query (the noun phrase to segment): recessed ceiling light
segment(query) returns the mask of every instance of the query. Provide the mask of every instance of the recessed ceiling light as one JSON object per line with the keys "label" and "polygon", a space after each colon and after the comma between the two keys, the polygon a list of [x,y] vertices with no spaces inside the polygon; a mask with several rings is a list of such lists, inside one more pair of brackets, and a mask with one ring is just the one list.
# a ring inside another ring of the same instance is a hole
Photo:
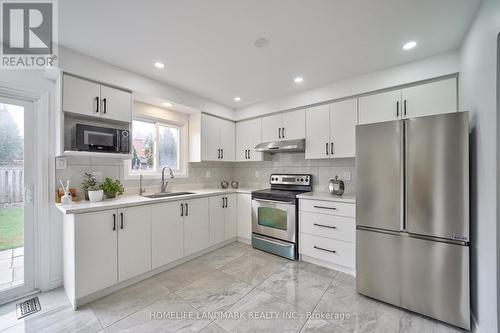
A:
{"label": "recessed ceiling light", "polygon": [[166,107],[171,107],[174,105],[172,103],[166,102],[162,102],[161,104]]}
{"label": "recessed ceiling light", "polygon": [[265,38],[259,38],[254,42],[254,46],[258,48],[262,48],[266,47],[269,43],[269,41]]}
{"label": "recessed ceiling light", "polygon": [[234,97],[234,101],[238,102],[242,99],[241,98],[237,96],[238,97]]}
{"label": "recessed ceiling light", "polygon": [[159,69],[164,69],[165,65],[161,62],[155,62],[154,66]]}
{"label": "recessed ceiling light", "polygon": [[294,80],[295,83],[299,83],[303,82],[303,78],[299,76],[297,77],[295,77]]}
{"label": "recessed ceiling light", "polygon": [[410,41],[403,45],[403,50],[409,50],[413,48],[417,45],[417,42],[415,41]]}

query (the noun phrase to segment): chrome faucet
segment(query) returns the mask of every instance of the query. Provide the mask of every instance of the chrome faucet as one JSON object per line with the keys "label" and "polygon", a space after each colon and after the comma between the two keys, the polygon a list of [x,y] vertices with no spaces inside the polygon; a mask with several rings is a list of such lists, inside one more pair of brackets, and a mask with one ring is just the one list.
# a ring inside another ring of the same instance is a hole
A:
{"label": "chrome faucet", "polygon": [[139,191],[139,195],[142,196],[146,190],[145,191],[145,187],[144,189],[142,184],[143,180],[143,176],[144,175],[140,174],[140,178]]}
{"label": "chrome faucet", "polygon": [[174,175],[172,169],[169,167],[163,167],[162,170],[161,188],[161,193],[165,193],[168,185],[169,180],[165,180],[165,169],[169,168],[170,178],[168,179],[173,179],[174,177]]}

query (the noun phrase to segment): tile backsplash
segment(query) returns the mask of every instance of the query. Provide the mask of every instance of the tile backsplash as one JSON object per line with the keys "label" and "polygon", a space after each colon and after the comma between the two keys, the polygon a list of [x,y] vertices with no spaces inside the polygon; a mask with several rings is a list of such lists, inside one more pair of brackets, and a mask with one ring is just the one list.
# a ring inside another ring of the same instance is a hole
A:
{"label": "tile backsplash", "polygon": [[[338,175],[340,179],[344,180],[346,189],[345,193],[351,194],[355,192],[355,158],[315,160],[306,160],[303,153],[282,153],[271,155],[265,154],[265,161],[257,162],[240,162],[236,163],[218,162],[189,163],[188,172],[188,177],[182,178],[176,178],[169,182],[169,189],[184,190],[200,188],[210,188],[219,187],[222,180],[230,181],[235,180],[239,182],[241,186],[260,188],[269,187],[269,178],[272,173],[308,173],[313,175],[313,187],[315,191],[328,191],[328,181]],[[124,174],[125,167],[123,161],[119,159],[107,158],[79,157],[67,157],[67,169],[56,170],[56,182],[70,180],[70,187],[75,187],[80,198],[82,194],[80,186],[85,172],[96,172],[101,174],[103,179],[107,177],[120,180],[124,185],[126,194],[138,194],[139,188],[139,179],[125,179]],[[149,194],[159,191],[160,185],[159,179],[144,179],[143,184]],[[350,180],[343,179],[350,172]]]}

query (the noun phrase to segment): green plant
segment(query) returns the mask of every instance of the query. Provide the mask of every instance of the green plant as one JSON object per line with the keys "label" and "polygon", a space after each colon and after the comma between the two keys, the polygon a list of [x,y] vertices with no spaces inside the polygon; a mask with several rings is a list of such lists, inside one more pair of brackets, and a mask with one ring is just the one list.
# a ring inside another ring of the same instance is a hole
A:
{"label": "green plant", "polygon": [[106,176],[105,180],[100,187],[108,198],[114,198],[118,193],[118,195],[123,194],[124,190],[123,186],[119,180],[114,180]]}
{"label": "green plant", "polygon": [[94,175],[86,172],[84,175],[83,180],[81,184],[81,188],[84,192],[91,191],[96,191],[100,189],[100,187]]}

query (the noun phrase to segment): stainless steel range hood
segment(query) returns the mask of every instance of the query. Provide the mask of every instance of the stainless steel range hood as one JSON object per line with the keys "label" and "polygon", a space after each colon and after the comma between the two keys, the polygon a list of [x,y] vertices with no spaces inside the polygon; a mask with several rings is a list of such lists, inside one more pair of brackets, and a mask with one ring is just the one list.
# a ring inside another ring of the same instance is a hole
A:
{"label": "stainless steel range hood", "polygon": [[254,150],[258,152],[278,153],[285,152],[305,152],[305,139],[299,139],[297,140],[275,141],[262,143],[257,145]]}

